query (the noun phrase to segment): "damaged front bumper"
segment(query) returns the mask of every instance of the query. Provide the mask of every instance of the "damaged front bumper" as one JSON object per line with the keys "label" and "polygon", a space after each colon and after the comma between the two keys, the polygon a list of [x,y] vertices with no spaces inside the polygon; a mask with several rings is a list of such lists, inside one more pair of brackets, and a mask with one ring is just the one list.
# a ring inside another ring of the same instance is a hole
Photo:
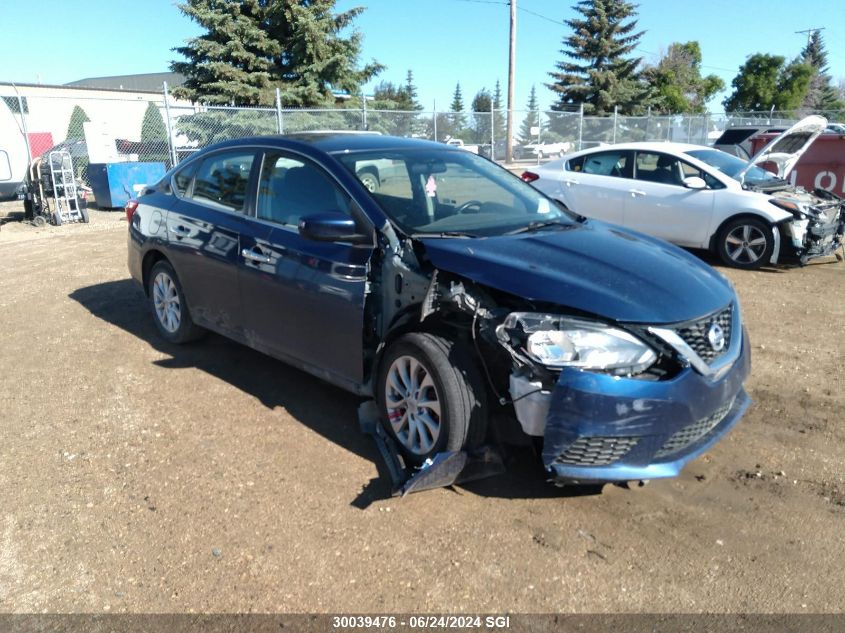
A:
{"label": "damaged front bumper", "polygon": [[839,205],[822,211],[814,217],[794,220],[780,224],[783,241],[786,246],[784,259],[796,261],[803,265],[814,259],[831,255],[842,245],[845,234],[845,206]]}
{"label": "damaged front bumper", "polygon": [[706,451],[736,424],[751,402],[742,386],[751,369],[747,333],[743,331],[741,352],[733,365],[717,379],[704,376],[688,366],[672,379],[656,381],[619,377],[574,369],[563,369],[553,390],[543,392],[523,379],[512,379],[511,386],[518,418],[526,433],[544,436],[543,463],[550,475],[559,483],[582,483],[642,480],[677,476],[685,464]]}

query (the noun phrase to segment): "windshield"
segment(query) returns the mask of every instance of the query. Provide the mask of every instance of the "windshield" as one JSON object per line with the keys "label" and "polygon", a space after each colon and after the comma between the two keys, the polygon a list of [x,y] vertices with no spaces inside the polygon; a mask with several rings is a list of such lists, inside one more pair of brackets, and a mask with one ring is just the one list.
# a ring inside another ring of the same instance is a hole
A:
{"label": "windshield", "polygon": [[[719,150],[711,149],[690,150],[686,153],[717,169],[733,179],[738,180],[737,175],[747,166],[748,162]],[[784,181],[768,171],[756,166],[752,166],[745,176],[745,183],[754,185],[776,184]]]}
{"label": "windshield", "polygon": [[481,237],[499,235],[540,223],[571,225],[574,218],[532,187],[489,161],[466,150],[417,149],[383,150],[335,155],[337,159],[359,178],[385,213],[407,234]]}

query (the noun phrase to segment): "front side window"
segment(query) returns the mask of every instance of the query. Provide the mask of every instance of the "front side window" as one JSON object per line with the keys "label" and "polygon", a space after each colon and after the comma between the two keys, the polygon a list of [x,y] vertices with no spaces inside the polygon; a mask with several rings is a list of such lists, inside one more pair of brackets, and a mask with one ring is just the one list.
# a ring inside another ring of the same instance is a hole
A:
{"label": "front side window", "polygon": [[[738,174],[747,166],[747,162],[719,150],[711,149],[697,149],[686,152],[691,156],[709,165],[735,180],[739,180]],[[769,185],[784,182],[769,171],[753,165],[748,171],[745,178],[745,183],[757,185]]]}
{"label": "front side window", "polygon": [[231,212],[244,213],[250,174],[254,158],[254,153],[241,151],[228,153],[215,154],[206,158],[197,170],[192,196],[193,200],[212,207]]}
{"label": "front side window", "polygon": [[257,205],[257,218],[296,228],[302,217],[315,213],[334,212],[350,213],[351,200],[348,196],[322,168],[308,160],[297,156],[274,152],[266,154],[262,168]]}
{"label": "front side window", "polygon": [[406,233],[418,235],[422,234],[479,236],[500,235],[539,222],[551,221],[565,225],[573,224],[572,217],[535,189],[484,158],[462,150],[415,148],[336,154],[337,159],[357,175],[361,164],[390,165],[394,176],[371,195],[386,214]]}

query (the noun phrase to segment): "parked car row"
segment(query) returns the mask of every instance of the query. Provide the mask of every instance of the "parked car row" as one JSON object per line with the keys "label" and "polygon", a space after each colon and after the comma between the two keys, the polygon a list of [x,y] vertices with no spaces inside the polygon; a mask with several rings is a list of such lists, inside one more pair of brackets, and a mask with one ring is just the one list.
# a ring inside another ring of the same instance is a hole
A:
{"label": "parked car row", "polygon": [[[743,388],[750,366],[750,345],[735,291],[724,277],[689,253],[662,240],[576,213],[488,160],[456,147],[424,141],[360,134],[300,134],[287,137],[244,138],[216,145],[192,155],[127,207],[129,271],[145,293],[159,334],[171,343],[186,343],[212,330],[282,360],[377,403],[382,425],[410,464],[425,467],[439,452],[472,451],[494,438],[513,437],[542,444],[542,465],[557,483],[622,481],[670,477],[724,436],[740,418],[750,402]],[[374,190],[362,176],[368,166],[391,165],[392,185]],[[593,170],[586,153],[571,157],[565,173],[581,176]],[[623,161],[600,158],[601,170],[632,169],[637,159],[633,150]]]}
{"label": "parked car row", "polygon": [[[677,143],[626,143],[577,152],[524,173],[523,179],[575,212],[649,234],[685,247],[711,250],[729,265],[745,269],[784,262],[804,263],[816,257],[830,255],[842,244],[845,222],[842,198],[821,188],[810,192],[785,180],[801,156],[826,128],[826,119],[814,115],[799,122],[768,143],[760,152],[747,161],[713,148]],[[759,166],[770,165],[774,173]]]}

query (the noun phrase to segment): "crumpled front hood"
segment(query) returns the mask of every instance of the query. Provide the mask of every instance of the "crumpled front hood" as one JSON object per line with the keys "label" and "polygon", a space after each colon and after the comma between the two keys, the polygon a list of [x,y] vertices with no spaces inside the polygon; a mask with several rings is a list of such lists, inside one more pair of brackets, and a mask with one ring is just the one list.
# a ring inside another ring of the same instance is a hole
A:
{"label": "crumpled front hood", "polygon": [[799,121],[770,142],[750,160],[744,169],[734,177],[742,183],[746,174],[753,167],[761,163],[770,162],[777,166],[778,170],[777,176],[784,179],[794,167],[800,158],[825,129],[827,125],[827,119],[817,115],[811,115]]}
{"label": "crumpled front hood", "polygon": [[735,296],[730,284],[714,270],[690,254],[672,245],[623,228],[591,220],[564,230],[552,230],[518,235],[471,239],[449,238],[419,238],[434,267],[468,278],[473,281],[526,299],[551,303],[621,322],[659,324],[675,323],[701,317],[726,306]]}

